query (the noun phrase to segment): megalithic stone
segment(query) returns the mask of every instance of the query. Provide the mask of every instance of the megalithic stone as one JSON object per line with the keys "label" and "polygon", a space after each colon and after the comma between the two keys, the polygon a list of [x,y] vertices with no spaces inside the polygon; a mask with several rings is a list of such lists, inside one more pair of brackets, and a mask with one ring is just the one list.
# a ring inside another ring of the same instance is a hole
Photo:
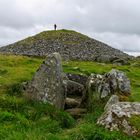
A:
{"label": "megalithic stone", "polygon": [[64,80],[64,75],[62,70],[61,57],[59,53],[55,53],[48,55],[44,62],[41,65],[33,77],[33,78],[29,83],[27,87],[26,92],[29,97],[33,99],[39,100],[45,102],[47,102],[53,105],[59,109],[64,109],[66,94],[65,96],[66,90],[66,80]]}

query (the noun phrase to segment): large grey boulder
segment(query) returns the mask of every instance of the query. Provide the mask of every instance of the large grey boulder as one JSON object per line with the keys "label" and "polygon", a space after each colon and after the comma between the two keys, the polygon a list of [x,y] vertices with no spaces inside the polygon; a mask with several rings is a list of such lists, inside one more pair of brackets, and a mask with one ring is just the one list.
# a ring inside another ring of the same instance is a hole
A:
{"label": "large grey boulder", "polygon": [[[134,135],[139,133],[135,126],[131,125],[130,121],[128,120],[132,117],[136,115],[140,117],[140,103],[134,102],[118,102],[117,98],[115,97],[111,98],[107,104],[105,108],[105,111],[98,120],[97,123],[98,124],[103,126],[111,131],[115,130],[116,131],[121,131],[129,135]],[[114,101],[114,105],[113,103]]]}
{"label": "large grey boulder", "polygon": [[39,100],[45,102],[47,102],[53,105],[59,109],[64,109],[66,95],[66,85],[67,79],[65,78],[63,73],[62,70],[61,58],[59,54],[57,53],[55,53],[48,55],[44,62],[42,63],[40,67],[37,71],[33,77],[33,78],[28,84],[27,88],[26,89],[27,96],[33,99]]}
{"label": "large grey boulder", "polygon": [[102,99],[115,94],[120,94],[126,96],[130,95],[131,90],[130,89],[130,82],[128,78],[127,77],[124,72],[118,70],[112,69],[112,70],[104,75],[95,74],[97,75],[92,74],[89,78],[88,77],[87,84],[88,94],[91,94],[96,97],[94,98],[98,98]]}

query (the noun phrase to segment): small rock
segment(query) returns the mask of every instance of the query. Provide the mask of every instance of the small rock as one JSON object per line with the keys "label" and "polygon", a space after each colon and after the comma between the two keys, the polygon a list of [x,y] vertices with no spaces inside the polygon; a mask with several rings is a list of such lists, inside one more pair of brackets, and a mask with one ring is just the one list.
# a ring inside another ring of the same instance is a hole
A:
{"label": "small rock", "polygon": [[65,108],[68,108],[66,109],[71,108],[78,107],[81,103],[82,100],[79,98],[80,99],[67,98],[66,99],[65,104]]}
{"label": "small rock", "polygon": [[67,112],[72,116],[77,119],[78,118],[85,114],[87,111],[87,109],[83,108],[74,108],[65,110]]}

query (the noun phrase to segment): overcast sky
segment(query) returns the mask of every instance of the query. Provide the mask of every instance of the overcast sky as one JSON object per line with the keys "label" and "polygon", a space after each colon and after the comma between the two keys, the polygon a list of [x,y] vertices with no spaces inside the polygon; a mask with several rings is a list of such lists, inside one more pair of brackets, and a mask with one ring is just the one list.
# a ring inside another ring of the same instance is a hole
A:
{"label": "overcast sky", "polygon": [[0,0],[0,46],[6,45],[35,34],[45,30],[53,29],[53,24],[56,23],[59,29],[72,29],[104,42],[114,47],[126,52],[137,55],[140,54],[140,0]]}

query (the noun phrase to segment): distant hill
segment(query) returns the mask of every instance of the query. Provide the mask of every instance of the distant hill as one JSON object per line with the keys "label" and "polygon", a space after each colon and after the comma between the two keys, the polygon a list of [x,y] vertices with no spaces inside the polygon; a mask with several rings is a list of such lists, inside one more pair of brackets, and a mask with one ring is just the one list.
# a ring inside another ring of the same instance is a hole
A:
{"label": "distant hill", "polygon": [[132,58],[128,55],[117,49],[113,48],[106,44],[91,38],[87,36],[74,31],[68,30],[66,30],[62,29],[64,30],[50,31],[45,31],[40,33],[36,35],[25,39],[10,45],[6,46],[0,48],[0,52],[2,53],[6,53],[22,55],[31,56],[37,56],[41,57],[45,56],[50,53],[57,52],[59,52],[64,59],[73,60],[93,61],[104,62],[113,62],[121,60],[127,60]]}

